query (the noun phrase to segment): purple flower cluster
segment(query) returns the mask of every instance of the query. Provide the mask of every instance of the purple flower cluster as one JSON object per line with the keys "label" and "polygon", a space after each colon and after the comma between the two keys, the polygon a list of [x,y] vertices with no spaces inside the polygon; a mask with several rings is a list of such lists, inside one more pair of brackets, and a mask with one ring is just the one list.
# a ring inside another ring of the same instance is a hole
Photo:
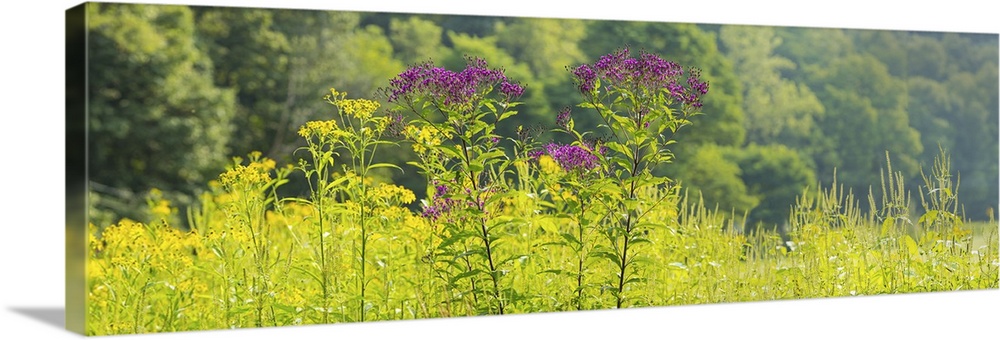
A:
{"label": "purple flower cluster", "polygon": [[467,58],[467,65],[464,70],[457,72],[434,66],[432,62],[428,62],[410,67],[395,78],[391,79],[389,87],[385,90],[388,102],[397,102],[401,99],[406,99],[415,94],[425,94],[440,100],[444,106],[459,106],[470,103],[478,96],[485,95],[485,91],[499,84],[500,91],[508,100],[522,95],[524,90],[522,86],[507,79],[502,69],[490,69],[485,60],[478,58]]}
{"label": "purple flower cluster", "polygon": [[700,98],[703,95],[707,94],[709,89],[709,85],[707,81],[700,81],[701,70],[693,68],[689,70],[689,76],[687,80],[689,87],[685,95],[685,101],[695,107],[701,107],[702,105]]}
{"label": "purple flower cluster", "polygon": [[708,92],[708,83],[700,80],[700,71],[692,69],[688,76],[686,88],[679,80],[684,76],[684,69],[675,62],[665,60],[654,54],[646,53],[641,53],[638,58],[631,57],[628,49],[624,48],[614,53],[602,56],[592,65],[585,64],[576,68],[573,72],[578,89],[584,94],[588,94],[593,90],[598,78],[604,80],[609,86],[629,89],[633,91],[644,89],[650,92],[655,92],[661,89],[666,89],[677,102],[695,107],[701,107],[700,97]]}
{"label": "purple flower cluster", "polygon": [[[436,221],[442,214],[450,211],[455,202],[452,198],[446,196],[448,192],[448,187],[442,184],[437,184],[435,188],[435,193],[431,200],[431,204],[425,207],[422,213],[422,216]],[[439,183],[435,181],[434,183]]]}
{"label": "purple flower cluster", "polygon": [[573,74],[575,78],[575,81],[580,91],[585,94],[589,93],[595,89],[595,80],[597,79],[597,75],[591,66],[587,64],[583,64],[573,70]]}
{"label": "purple flower cluster", "polygon": [[575,169],[586,170],[591,170],[596,168],[600,165],[598,157],[591,152],[590,149],[576,145],[563,145],[551,143],[545,146],[546,152],[550,156],[566,171],[570,171]]}
{"label": "purple flower cluster", "polygon": [[511,83],[507,81],[502,81],[500,88],[500,92],[508,98],[514,98],[519,97],[524,93],[524,88],[518,84],[514,83]]}
{"label": "purple flower cluster", "polygon": [[405,124],[402,115],[398,113],[390,113],[388,116],[389,121],[385,129],[389,136],[393,138],[397,138],[403,136],[405,128]]}
{"label": "purple flower cluster", "polygon": [[564,129],[568,129],[568,124],[570,120],[571,109],[570,107],[566,107],[557,114],[556,121],[556,125]]}

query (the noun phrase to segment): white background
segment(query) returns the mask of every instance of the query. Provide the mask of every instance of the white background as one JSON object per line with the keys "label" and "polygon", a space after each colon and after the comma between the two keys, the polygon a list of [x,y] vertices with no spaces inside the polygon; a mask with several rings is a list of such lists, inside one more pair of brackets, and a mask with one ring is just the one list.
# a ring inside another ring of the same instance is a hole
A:
{"label": "white background", "polygon": [[[421,338],[507,338],[622,338],[638,336],[660,338],[766,338],[789,339],[839,338],[918,338],[951,339],[996,338],[998,331],[1000,290],[984,291],[674,307],[618,311],[538,314],[527,316],[487,317],[439,320],[277,328],[228,332],[211,331],[141,336],[148,339],[287,338],[306,339],[310,337]],[[0,137],[3,141],[0,158],[0,262],[0,339],[44,339],[77,337],[61,328],[61,318],[55,316],[64,305],[64,16],[65,10],[79,3],[71,1],[38,2],[23,0],[6,4],[0,12],[2,58],[0,78]],[[901,2],[879,1],[647,1],[568,1],[560,5],[541,1],[446,1],[442,0],[394,1],[187,1],[182,4],[435,13],[641,20],[682,22],[947,31],[1000,33],[1000,17],[982,1],[941,1],[897,7]],[[180,3],[175,1],[148,1],[152,3]]]}

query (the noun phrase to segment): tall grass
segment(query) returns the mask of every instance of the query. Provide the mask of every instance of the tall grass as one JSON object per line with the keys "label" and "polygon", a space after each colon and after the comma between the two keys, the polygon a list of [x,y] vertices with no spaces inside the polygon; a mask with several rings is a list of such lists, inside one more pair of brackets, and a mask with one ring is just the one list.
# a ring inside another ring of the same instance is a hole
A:
{"label": "tall grass", "polygon": [[[881,180],[862,199],[836,183],[804,190],[789,209],[788,223],[779,232],[741,233],[745,215],[719,211],[667,178],[653,176],[648,169],[673,159],[668,147],[708,89],[693,72],[684,88],[666,77],[622,78],[614,91],[601,93],[597,70],[613,81],[619,69],[644,65],[677,77],[677,66],[645,54],[639,63],[620,51],[593,65],[573,70],[586,101],[582,107],[598,111],[617,140],[601,141],[575,130],[568,109],[557,116],[558,131],[575,137],[573,144],[540,146],[526,138],[517,138],[512,155],[501,147],[494,123],[511,116],[523,89],[477,58],[460,74],[423,64],[403,74],[389,97],[418,118],[407,123],[397,112],[379,115],[377,102],[351,99],[333,89],[328,99],[341,113],[332,120],[307,122],[298,133],[306,140],[298,166],[277,167],[275,161],[252,153],[245,162],[238,157],[201,198],[201,206],[188,211],[189,232],[171,227],[177,210],[154,192],[148,202],[150,221],[123,220],[111,225],[90,226],[86,334],[95,335],[370,321],[727,302],[998,288],[997,223],[969,223],[960,211],[958,178],[953,176],[944,150],[924,177],[918,210],[901,176],[888,163]],[[374,163],[372,156],[391,134],[399,136],[414,149],[430,192],[417,211],[406,208],[416,196],[404,187],[375,181],[370,170],[398,166]],[[296,175],[310,183],[308,197],[279,197],[277,188]],[[656,100],[643,100],[654,84],[674,92],[652,87]],[[335,164],[338,155],[348,158],[349,164]]]}

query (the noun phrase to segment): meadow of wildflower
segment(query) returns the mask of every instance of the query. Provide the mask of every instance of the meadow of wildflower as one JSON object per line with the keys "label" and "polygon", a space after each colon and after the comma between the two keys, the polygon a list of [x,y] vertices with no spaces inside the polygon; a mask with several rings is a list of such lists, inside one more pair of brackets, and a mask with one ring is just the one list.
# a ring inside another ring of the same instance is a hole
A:
{"label": "meadow of wildflower", "polygon": [[[519,100],[527,87],[478,57],[468,57],[465,69],[452,71],[429,62],[416,64],[396,76],[372,99],[354,98],[333,88],[324,99],[335,110],[328,120],[308,121],[297,132],[306,144],[293,153],[298,162],[282,166],[258,152],[235,158],[226,171],[210,182],[195,208],[182,212],[155,192],[148,197],[148,221],[121,220],[109,225],[90,225],[86,274],[86,335],[100,335],[585,310],[673,305],[998,288],[997,232],[994,222],[972,223],[964,219],[948,154],[943,149],[935,163],[926,167],[917,200],[912,200],[901,175],[888,166],[870,192],[856,193],[834,185],[804,190],[789,209],[787,225],[775,232],[744,233],[745,217],[706,204],[699,196],[656,170],[673,162],[672,147],[712,92],[697,68],[683,66],[654,54],[621,49],[570,69],[580,104],[554,113],[556,124],[543,132],[521,126],[515,135],[501,135],[497,125],[517,119]],[[426,200],[404,187],[372,175],[379,171],[403,171],[402,165],[377,162],[379,151],[390,146],[411,148],[417,158],[411,164],[427,183]],[[578,131],[574,118],[592,114],[603,122],[596,131]],[[307,183],[308,195],[282,195],[280,188],[294,179]],[[539,133],[555,134],[570,142],[540,142]],[[923,214],[911,217],[912,205],[918,200]],[[177,218],[186,218],[188,228],[176,227]]]}

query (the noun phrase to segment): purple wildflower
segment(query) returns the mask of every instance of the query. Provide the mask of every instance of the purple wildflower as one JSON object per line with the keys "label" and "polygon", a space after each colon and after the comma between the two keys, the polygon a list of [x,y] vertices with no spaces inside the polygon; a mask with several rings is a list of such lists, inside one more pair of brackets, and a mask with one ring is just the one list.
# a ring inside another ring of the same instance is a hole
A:
{"label": "purple wildflower", "polygon": [[[441,214],[449,212],[454,204],[454,199],[445,196],[448,192],[448,187],[442,184],[438,184],[435,188],[435,192],[431,200],[431,203],[424,207],[422,214],[423,217],[433,220],[440,218]],[[434,181],[435,184],[439,182]]]}
{"label": "purple wildflower", "polygon": [[575,69],[573,72],[577,86],[582,93],[587,94],[595,89],[595,80],[597,79],[597,75],[595,71],[588,64],[583,64]]}
{"label": "purple wildflower", "polygon": [[551,143],[545,146],[547,154],[551,156],[565,171],[571,171],[576,169],[585,170],[591,170],[596,168],[600,165],[597,156],[592,153],[590,149],[576,145],[563,145]]}
{"label": "purple wildflower", "polygon": [[633,92],[647,91],[652,93],[664,88],[678,104],[701,107],[700,97],[708,92],[708,83],[700,80],[700,71],[691,68],[684,87],[684,70],[680,65],[672,61],[665,60],[655,54],[641,53],[638,58],[631,57],[628,48],[624,48],[615,52],[601,57],[592,65],[584,64],[576,68],[573,72],[580,91],[586,94],[592,92],[595,81],[599,78],[606,81],[607,86],[611,87],[626,88]]}
{"label": "purple wildflower", "polygon": [[391,113],[388,115],[389,121],[386,127],[386,131],[390,137],[397,138],[403,135],[404,129],[405,131],[405,126],[402,115],[397,113]]}
{"label": "purple wildflower", "polygon": [[501,83],[500,91],[508,98],[515,98],[520,96],[523,94],[524,88],[518,84],[505,81]]}
{"label": "purple wildflower", "polygon": [[486,90],[499,84],[500,92],[509,99],[523,94],[523,87],[508,80],[502,69],[490,69],[484,59],[467,57],[467,65],[464,70],[457,72],[434,66],[431,62],[415,65],[400,73],[397,77],[390,80],[389,88],[383,89],[388,102],[397,102],[401,100],[409,100],[414,94],[424,94],[439,100],[446,106],[461,107],[471,103],[478,96],[484,95]]}
{"label": "purple wildflower", "polygon": [[568,124],[570,120],[571,107],[566,107],[559,112],[556,118],[556,125],[564,129],[568,129]]}
{"label": "purple wildflower", "polygon": [[430,205],[425,207],[422,213],[422,216],[426,218],[430,218],[432,220],[436,220],[440,217],[441,213],[440,209],[435,205]]}
{"label": "purple wildflower", "polygon": [[684,102],[699,109],[702,105],[700,98],[703,95],[707,94],[709,87],[709,82],[700,80],[701,70],[693,68],[689,70],[689,75],[687,82],[689,86],[689,90],[687,93],[687,100]]}

